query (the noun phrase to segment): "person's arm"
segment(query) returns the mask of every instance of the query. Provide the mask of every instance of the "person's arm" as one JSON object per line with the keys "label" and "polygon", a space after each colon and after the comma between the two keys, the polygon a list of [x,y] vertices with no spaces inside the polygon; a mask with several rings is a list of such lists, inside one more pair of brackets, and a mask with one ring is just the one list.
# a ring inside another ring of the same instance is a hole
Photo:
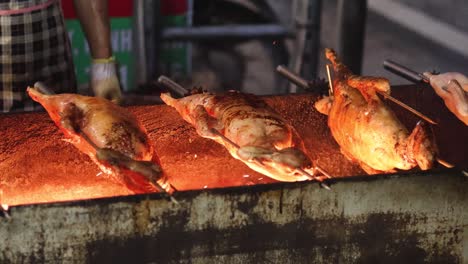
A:
{"label": "person's arm", "polygon": [[112,51],[110,37],[110,26],[108,12],[108,0],[74,0],[74,4],[77,15],[89,44],[91,53],[93,59],[105,59],[112,56]]}
{"label": "person's arm", "polygon": [[120,84],[117,76],[115,60],[112,55],[111,39],[110,34],[110,24],[108,12],[108,0],[74,0],[74,4],[77,15],[88,42],[93,60],[90,72],[91,81],[90,83],[95,95],[119,102],[121,98]]}
{"label": "person's arm", "polygon": [[453,72],[450,72],[437,75],[433,75],[427,72],[423,74],[428,77],[429,77],[430,83],[433,88],[438,95],[443,99],[448,109],[454,114],[463,122],[468,126],[468,78],[462,74]]}

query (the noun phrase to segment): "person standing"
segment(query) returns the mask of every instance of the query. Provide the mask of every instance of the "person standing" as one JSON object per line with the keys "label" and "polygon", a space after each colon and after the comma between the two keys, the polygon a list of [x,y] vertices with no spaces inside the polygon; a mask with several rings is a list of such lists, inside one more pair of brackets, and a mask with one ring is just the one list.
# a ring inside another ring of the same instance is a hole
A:
{"label": "person standing", "polygon": [[[34,109],[34,103],[26,94],[26,88],[38,81],[45,83],[50,89],[57,93],[76,93],[76,83],[70,43],[65,26],[60,0],[0,0],[0,111],[4,112],[15,111],[26,111]],[[110,27],[107,6],[107,0],[74,0],[74,6],[91,50],[92,62],[90,74],[90,85],[95,95],[118,102],[121,98],[120,84],[117,76],[115,59],[112,55],[110,36]]]}

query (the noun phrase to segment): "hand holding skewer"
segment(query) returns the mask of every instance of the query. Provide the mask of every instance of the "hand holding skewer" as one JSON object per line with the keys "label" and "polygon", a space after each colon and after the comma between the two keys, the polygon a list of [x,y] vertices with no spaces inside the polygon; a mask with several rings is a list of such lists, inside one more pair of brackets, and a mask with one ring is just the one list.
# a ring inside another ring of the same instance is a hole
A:
{"label": "hand holding skewer", "polygon": [[[414,114],[422,118],[432,124],[437,124],[436,122],[414,109],[400,101],[389,95],[384,93],[379,93],[388,99],[409,111]],[[305,84],[309,83],[306,80],[295,74],[290,71],[283,66],[278,66],[277,71],[289,80],[292,81],[294,80],[297,85]],[[436,157],[436,161],[443,166],[449,168],[455,167],[450,163],[446,161]],[[419,76],[419,81],[425,81],[425,80],[429,81],[428,77],[412,72],[414,76]],[[330,91],[333,91],[333,85],[331,75],[327,74],[328,79],[330,87]],[[329,67],[327,64],[327,73],[329,73]],[[406,72],[411,70],[404,68]],[[401,68],[397,68],[397,70],[399,69]],[[404,74],[406,73],[401,73]]]}

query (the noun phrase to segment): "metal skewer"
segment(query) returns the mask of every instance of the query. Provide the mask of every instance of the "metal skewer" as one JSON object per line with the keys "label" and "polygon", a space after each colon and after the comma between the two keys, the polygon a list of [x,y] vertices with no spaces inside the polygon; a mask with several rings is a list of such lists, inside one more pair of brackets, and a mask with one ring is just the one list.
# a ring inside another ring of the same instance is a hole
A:
{"label": "metal skewer", "polygon": [[402,102],[395,98],[381,91],[376,91],[377,93],[381,95],[385,98],[388,99],[398,105],[428,122],[434,125],[437,125],[437,122],[434,121],[420,112]]}
{"label": "metal skewer", "polygon": [[329,86],[329,96],[332,96],[334,94],[333,85],[331,77],[330,68],[329,64],[326,64],[327,78],[328,78]]}
{"label": "metal skewer", "polygon": [[3,191],[4,190],[0,189],[0,209],[2,213],[3,211],[3,216],[4,214],[5,218],[10,219],[11,217],[8,211],[9,207],[7,204],[3,204],[2,202],[3,198]]}
{"label": "metal skewer", "polygon": [[[311,179],[313,179],[317,180],[320,184],[320,186],[328,190],[331,190],[330,186],[316,176],[312,175],[306,171],[301,168],[294,168],[298,171],[302,173]],[[214,128],[211,128],[212,133],[216,134],[226,142],[227,142],[231,145],[237,149],[241,147],[225,136],[220,132]],[[323,173],[323,169],[316,167],[318,171],[322,172],[326,177],[331,178],[331,176],[327,173]],[[257,162],[258,164],[263,165],[262,161],[258,158],[254,158],[253,161]]]}
{"label": "metal skewer", "polygon": [[302,87],[300,88],[306,89],[310,88],[309,82],[297,75],[292,72],[284,66],[282,65],[278,65],[276,69],[277,72],[296,85]]}
{"label": "metal skewer", "polygon": [[436,161],[440,164],[447,168],[453,168],[454,166],[454,165],[442,159],[438,158],[436,158]]}
{"label": "metal skewer", "polygon": [[158,78],[158,82],[175,93],[181,97],[183,97],[189,94],[189,90],[188,90],[169,78],[163,75],[162,75]]}
{"label": "metal skewer", "polygon": [[[429,78],[422,74],[412,70],[404,66],[390,60],[385,60],[383,63],[384,68],[395,74],[408,80],[415,83],[422,82],[428,83],[430,82]],[[378,93],[381,95],[406,109],[427,121],[428,122],[435,125],[437,123],[431,119],[430,119],[421,113],[392,97],[381,92]]]}
{"label": "metal skewer", "polygon": [[8,211],[8,207],[5,208],[4,205],[0,204],[0,208],[2,212],[5,217],[5,218],[10,219],[11,217]]}
{"label": "metal skewer", "polygon": [[402,65],[390,60],[385,60],[383,63],[383,67],[387,70],[391,72],[412,82],[423,82],[428,83],[430,82],[429,78],[422,74],[412,70]]}

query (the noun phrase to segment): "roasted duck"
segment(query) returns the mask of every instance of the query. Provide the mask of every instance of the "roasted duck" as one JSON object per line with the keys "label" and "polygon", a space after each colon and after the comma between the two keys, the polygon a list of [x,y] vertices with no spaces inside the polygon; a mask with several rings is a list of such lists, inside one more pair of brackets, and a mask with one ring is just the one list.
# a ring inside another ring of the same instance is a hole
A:
{"label": "roasted duck", "polygon": [[41,89],[28,87],[27,91],[30,97],[41,104],[46,110],[51,118],[64,134],[66,141],[71,143],[82,152],[86,154],[97,164],[101,171],[124,184],[135,193],[149,192],[161,190],[161,185],[164,189],[169,190],[169,185],[162,176],[158,158],[155,154],[144,127],[138,121],[130,112],[105,99],[74,94],[46,94]]}
{"label": "roasted duck", "polygon": [[396,169],[407,170],[419,166],[423,171],[432,167],[435,160],[437,149],[432,132],[422,122],[418,122],[411,135],[391,110],[379,98],[376,91],[380,91],[390,94],[390,86],[388,80],[384,78],[356,76],[344,64],[340,62],[333,50],[326,48],[326,57],[333,65],[334,70],[333,89],[333,95],[324,98],[316,102],[315,106],[318,111],[328,116],[328,124],[335,139],[341,148],[341,152],[352,161],[358,162],[367,173],[371,174],[395,172]]}
{"label": "roasted duck", "polygon": [[203,137],[212,139],[225,146],[233,157],[242,161],[252,169],[279,181],[299,181],[310,179],[314,172],[311,161],[301,148],[301,142],[293,142],[293,128],[285,122],[282,117],[256,96],[233,91],[221,95],[199,92],[180,99],[173,99],[169,93],[161,94],[162,101],[175,108],[185,120],[194,126],[198,134]]}

